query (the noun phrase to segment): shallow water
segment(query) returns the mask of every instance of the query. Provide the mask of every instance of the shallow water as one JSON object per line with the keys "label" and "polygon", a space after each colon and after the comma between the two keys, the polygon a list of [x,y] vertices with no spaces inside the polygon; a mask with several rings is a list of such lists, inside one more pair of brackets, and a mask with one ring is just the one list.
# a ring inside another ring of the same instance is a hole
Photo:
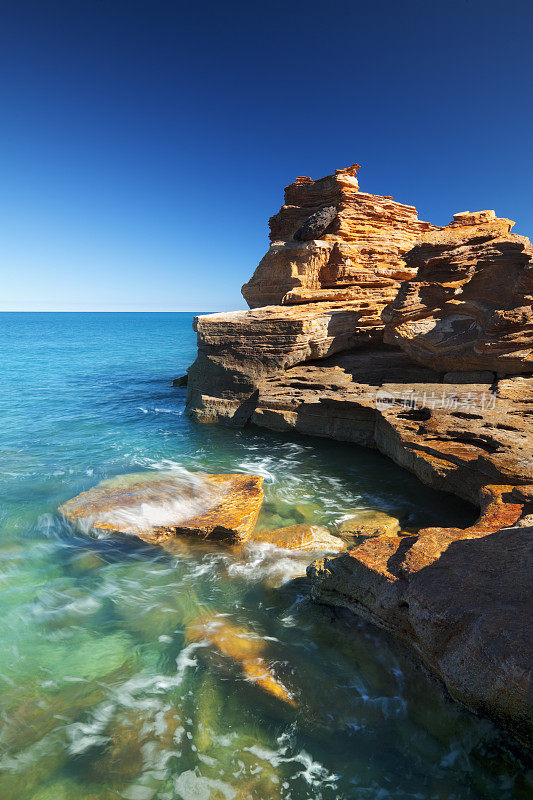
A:
{"label": "shallow water", "polygon": [[[286,581],[303,573],[310,558],[256,544],[240,552],[211,545],[178,547],[170,553],[121,536],[97,538],[68,526],[55,512],[61,503],[108,477],[146,470],[189,470],[193,472],[251,472],[264,475],[266,497],[259,525],[271,528],[306,520],[331,526],[353,508],[380,508],[400,515],[404,524],[470,524],[473,510],[454,498],[433,492],[376,453],[332,442],[194,424],[184,415],[185,390],[169,386],[194,358],[195,343],[190,314],[1,314],[0,319],[1,386],[0,473],[0,682],[0,799],[5,800],[172,800],[372,798],[515,798],[529,796],[521,755],[495,728],[452,703],[401,646],[373,627],[307,601],[307,580]],[[276,677],[294,699],[296,708],[266,693],[229,659],[216,653],[205,638],[190,635],[191,625],[205,618],[261,654]]]}

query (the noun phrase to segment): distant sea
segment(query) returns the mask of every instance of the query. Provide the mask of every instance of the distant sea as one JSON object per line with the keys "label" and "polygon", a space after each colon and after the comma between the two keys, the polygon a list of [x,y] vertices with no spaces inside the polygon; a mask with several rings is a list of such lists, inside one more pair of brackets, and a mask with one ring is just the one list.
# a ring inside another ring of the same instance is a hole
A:
{"label": "distant sea", "polygon": [[[58,505],[102,480],[123,473],[187,468],[195,472],[250,472],[265,476],[265,500],[259,525],[273,528],[305,520],[330,526],[361,508],[377,508],[399,515],[406,524],[468,524],[474,512],[465,503],[427,488],[379,454],[350,445],[247,428],[238,430],[194,424],[185,413],[186,389],[170,386],[195,358],[196,346],[190,313],[0,313],[0,791],[1,800],[234,800],[330,800],[404,798],[519,798],[527,790],[518,756],[497,729],[453,703],[404,648],[379,630],[346,614],[309,603],[306,580],[286,581],[305,572],[307,558],[256,544],[238,554],[219,546],[168,553],[124,537],[95,537],[74,529],[57,515]],[[258,643],[275,673],[296,699],[296,711],[244,679],[237,664],[211,656],[207,642],[190,641],[186,627],[199,616],[236,632],[242,642]]]}

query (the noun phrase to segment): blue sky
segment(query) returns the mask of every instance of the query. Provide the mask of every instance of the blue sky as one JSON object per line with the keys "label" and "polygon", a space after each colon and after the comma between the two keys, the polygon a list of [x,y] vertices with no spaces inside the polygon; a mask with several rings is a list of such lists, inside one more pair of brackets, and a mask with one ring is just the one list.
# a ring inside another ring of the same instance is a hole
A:
{"label": "blue sky", "polygon": [[456,211],[488,208],[516,220],[515,233],[533,234],[533,5],[528,0],[441,2],[312,2],[180,2],[173,0],[14,0],[2,3],[0,31],[0,228],[2,279],[0,310],[220,310],[245,307],[239,292],[267,248],[267,219],[281,204],[283,187],[298,175],[318,177],[358,161],[360,188],[417,205],[420,218],[445,225]]}

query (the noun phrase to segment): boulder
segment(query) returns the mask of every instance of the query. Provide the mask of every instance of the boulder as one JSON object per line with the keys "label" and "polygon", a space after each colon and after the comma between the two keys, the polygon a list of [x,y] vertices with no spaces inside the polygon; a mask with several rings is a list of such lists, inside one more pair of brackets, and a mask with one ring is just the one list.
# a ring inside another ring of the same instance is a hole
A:
{"label": "boulder", "polygon": [[156,473],[146,472],[119,476],[102,482],[61,505],[58,511],[72,522],[88,530],[131,534],[149,543],[160,543],[179,534],[235,543],[246,542],[254,528],[263,499],[262,477],[250,475],[205,475],[170,472]]}
{"label": "boulder", "polygon": [[337,215],[337,210],[335,206],[328,206],[317,211],[309,217],[295,233],[293,237],[295,241],[307,241],[320,238]]}
{"label": "boulder", "polygon": [[400,529],[400,523],[397,518],[385,512],[373,509],[362,509],[340,521],[337,527],[338,533],[343,536],[350,536],[367,537],[379,535],[395,535],[399,533]]}
{"label": "boulder", "polygon": [[347,547],[341,538],[331,535],[327,528],[306,524],[296,524],[277,529],[257,531],[252,534],[251,541],[269,543],[285,549],[301,551],[320,551],[339,552]]}

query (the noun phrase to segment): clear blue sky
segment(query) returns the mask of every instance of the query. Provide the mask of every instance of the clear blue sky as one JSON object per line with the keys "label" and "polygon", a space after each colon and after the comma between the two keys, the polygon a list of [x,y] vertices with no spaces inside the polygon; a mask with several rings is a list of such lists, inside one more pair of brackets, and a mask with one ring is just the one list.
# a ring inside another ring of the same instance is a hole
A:
{"label": "clear blue sky", "polygon": [[212,310],[245,307],[239,290],[267,249],[267,218],[280,207],[283,187],[298,175],[318,177],[357,160],[361,188],[417,205],[420,218],[446,225],[454,211],[488,208],[516,220],[515,233],[533,235],[533,4],[528,0],[389,2],[382,1],[188,2],[169,0],[6,0],[1,3],[0,44],[1,171],[0,176],[1,310]]}

